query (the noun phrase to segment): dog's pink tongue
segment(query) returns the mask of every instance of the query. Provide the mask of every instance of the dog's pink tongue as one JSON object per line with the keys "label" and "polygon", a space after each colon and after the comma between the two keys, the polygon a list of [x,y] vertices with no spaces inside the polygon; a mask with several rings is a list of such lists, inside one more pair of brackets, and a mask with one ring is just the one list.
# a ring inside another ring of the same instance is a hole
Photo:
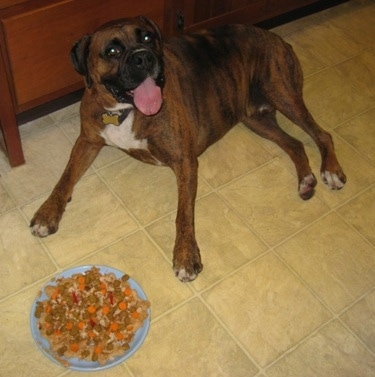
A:
{"label": "dog's pink tongue", "polygon": [[156,85],[155,81],[149,76],[145,81],[138,86],[133,92],[134,96],[134,103],[138,110],[144,114],[148,116],[156,114],[160,110],[162,103],[162,96],[160,87]]}

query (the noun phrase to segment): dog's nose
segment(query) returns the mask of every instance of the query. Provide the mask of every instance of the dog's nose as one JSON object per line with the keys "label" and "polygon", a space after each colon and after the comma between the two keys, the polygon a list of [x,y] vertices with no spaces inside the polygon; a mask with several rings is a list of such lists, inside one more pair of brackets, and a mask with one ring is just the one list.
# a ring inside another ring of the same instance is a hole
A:
{"label": "dog's nose", "polygon": [[155,57],[154,56],[150,51],[144,50],[139,50],[141,51],[136,51],[131,55],[130,62],[132,66],[138,69],[143,70],[147,70],[153,67],[156,61]]}

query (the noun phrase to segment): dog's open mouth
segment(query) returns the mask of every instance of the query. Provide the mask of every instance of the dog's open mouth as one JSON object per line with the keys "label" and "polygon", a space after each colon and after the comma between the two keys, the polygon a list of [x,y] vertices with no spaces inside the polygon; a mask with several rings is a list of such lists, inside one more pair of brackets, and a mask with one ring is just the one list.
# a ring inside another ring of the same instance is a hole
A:
{"label": "dog's open mouth", "polygon": [[162,105],[162,95],[161,88],[156,84],[154,79],[148,76],[139,86],[130,92],[133,97],[134,104],[140,112],[148,116],[155,115],[160,109]]}

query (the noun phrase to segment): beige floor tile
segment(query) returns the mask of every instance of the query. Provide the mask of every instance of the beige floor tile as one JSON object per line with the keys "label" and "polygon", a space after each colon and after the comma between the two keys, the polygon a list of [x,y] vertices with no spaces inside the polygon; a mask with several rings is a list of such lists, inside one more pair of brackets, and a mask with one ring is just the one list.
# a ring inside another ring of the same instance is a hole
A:
{"label": "beige floor tile", "polygon": [[[133,213],[143,226],[177,209],[177,188],[176,179],[172,170],[166,167],[159,167],[146,164],[130,158],[125,161],[121,161],[101,170],[100,174],[132,213]],[[200,180],[198,190],[198,195],[204,194],[210,191],[207,185]]]}
{"label": "beige floor tile", "polygon": [[351,40],[356,42],[361,48],[375,46],[375,41],[374,37],[375,33],[375,26],[373,21],[375,17],[375,9],[373,5],[373,1],[361,0],[359,1],[349,1],[337,7],[331,8],[319,13],[319,16],[322,22],[328,21],[337,28],[347,37]]}
{"label": "beige floor tile", "polygon": [[306,202],[300,199],[297,192],[297,181],[295,176],[289,172],[285,166],[277,160],[253,172],[221,189],[220,193],[225,199],[256,231],[268,244],[273,245],[278,243],[311,222],[315,220],[327,212],[328,208],[317,196]]}
{"label": "beige floor tile", "polygon": [[151,325],[149,335],[141,349],[128,362],[129,367],[135,376],[153,376],[157,377],[174,376],[188,377],[193,376],[223,376],[250,377],[256,375],[257,369],[249,360],[245,354],[220,325],[199,299],[194,299],[187,304],[170,313]]}
{"label": "beige floor tile", "polygon": [[292,352],[286,356],[268,370],[266,374],[270,377],[298,377],[302,376],[307,377],[327,376],[334,377],[369,377],[374,375],[375,365],[374,357],[365,349],[361,343],[338,322],[334,321],[327,325]]}
{"label": "beige floor tile", "polygon": [[304,88],[304,96],[307,106],[313,115],[327,123],[331,128],[373,107],[373,102],[355,87],[354,83],[351,83],[348,78],[342,75],[334,68],[330,68],[306,78]]}
{"label": "beige floor tile", "polygon": [[51,361],[39,350],[32,337],[30,329],[30,312],[33,301],[37,296],[39,288],[34,286],[20,293],[11,299],[0,303],[0,311],[1,315],[0,330],[1,337],[0,348],[1,356],[0,360],[1,368],[0,374],[5,377],[7,376],[28,377],[52,377],[57,376],[64,372],[64,368]]}
{"label": "beige floor tile", "polygon": [[221,140],[217,143],[211,146],[199,159],[199,174],[212,186],[216,188],[249,171],[269,161],[272,157],[262,146],[257,143],[247,129],[238,126],[233,129]]}
{"label": "beige floor tile", "polygon": [[252,356],[257,363],[264,367],[273,361],[330,318],[329,314],[298,279],[272,254],[267,254],[217,285],[202,296],[218,316]]}
{"label": "beige floor tile", "polygon": [[341,29],[336,27],[329,22],[319,23],[311,25],[307,28],[301,30],[294,34],[288,35],[288,40],[308,51],[315,56],[317,60],[326,66],[336,64],[356,55],[360,51],[361,47],[357,42],[353,40],[345,33]]}
{"label": "beige floor tile", "polygon": [[15,292],[54,272],[56,268],[51,261],[37,239],[33,238],[25,221],[17,210],[15,210],[0,216],[0,261],[0,274],[2,282],[0,288],[0,299]]}
{"label": "beige floor tile", "polygon": [[[198,290],[202,290],[215,282],[222,277],[232,272],[236,269],[266,250],[265,246],[235,214],[232,210],[219,199],[216,194],[212,194],[197,201],[196,210],[196,235],[204,267],[202,272],[192,284]],[[175,215],[171,215],[151,225],[147,230],[153,238],[161,246],[171,261],[175,238]]]}
{"label": "beige floor tile", "polygon": [[23,147],[27,164],[11,169],[2,175],[2,181],[7,189],[12,192],[17,204],[21,204],[34,198],[42,193],[52,189],[56,183],[67,163],[72,145],[62,132],[53,126],[41,132],[31,135],[23,141]]}
{"label": "beige floor tile", "polygon": [[[55,234],[41,240],[49,250],[60,267],[64,267],[87,254],[107,245],[119,239],[137,229],[137,225],[133,219],[122,205],[107,188],[105,184],[95,175],[90,175],[81,180],[78,184],[74,193],[72,202],[69,203],[60,224],[59,231]],[[23,210],[29,219],[47,197],[44,197],[24,207]]]}
{"label": "beige floor tile", "polygon": [[99,371],[100,372],[93,372],[71,371],[62,375],[57,377],[84,377],[88,376],[113,377],[119,377],[117,376],[126,377],[133,377],[133,376],[128,370],[126,367],[126,363],[124,363],[112,368]]}
{"label": "beige floor tile", "polygon": [[[375,167],[338,137],[334,132],[331,132],[334,142],[337,157],[347,178],[347,182],[343,188],[337,191],[329,189],[323,182],[320,176],[321,156],[315,144],[309,143],[305,145],[306,152],[309,158],[311,167],[318,181],[316,188],[316,196],[326,203],[331,208],[335,208],[343,203],[370,185],[375,181]],[[289,161],[288,157],[283,154],[282,161]],[[292,165],[285,163],[285,166],[288,166],[292,172],[294,168]]]}
{"label": "beige floor tile", "polygon": [[[369,98],[375,103],[375,49],[362,51],[361,54],[355,57],[335,66],[335,69],[344,77],[351,81],[358,90]],[[375,37],[375,27],[373,35]]]}
{"label": "beige floor tile", "polygon": [[49,115],[45,116],[26,123],[19,127],[19,130],[22,140],[24,140],[28,137],[49,128],[54,127],[54,122],[53,118]]}
{"label": "beige floor tile", "polygon": [[81,264],[87,264],[111,266],[128,274],[139,283],[147,296],[151,304],[151,317],[155,318],[159,316],[192,296],[192,291],[187,284],[183,284],[175,277],[172,269],[171,262],[168,262],[156,248],[154,244],[149,240],[143,232],[139,232],[127,237],[108,247],[98,253],[83,260]]}
{"label": "beige floor tile", "polygon": [[1,214],[15,207],[15,204],[11,198],[9,194],[1,184],[1,175],[0,178],[0,214]]}
{"label": "beige floor tile", "polygon": [[372,248],[363,239],[335,214],[330,214],[292,238],[275,250],[281,256],[314,291],[331,310],[339,312],[363,294],[375,284],[375,255]]}
{"label": "beige floor tile", "polygon": [[351,308],[343,314],[342,314],[341,318],[359,337],[374,353],[375,351],[375,292],[374,290],[359,301]]}
{"label": "beige floor tile", "polygon": [[365,237],[375,246],[374,218],[375,210],[375,188],[374,186],[363,193],[359,196],[348,203],[344,206],[339,209],[338,212]]}
{"label": "beige floor tile", "polygon": [[357,150],[375,165],[375,150],[374,146],[375,134],[375,128],[373,125],[373,120],[375,117],[375,109],[374,109],[362,114],[348,122],[338,127],[335,131],[337,133],[349,143]]}

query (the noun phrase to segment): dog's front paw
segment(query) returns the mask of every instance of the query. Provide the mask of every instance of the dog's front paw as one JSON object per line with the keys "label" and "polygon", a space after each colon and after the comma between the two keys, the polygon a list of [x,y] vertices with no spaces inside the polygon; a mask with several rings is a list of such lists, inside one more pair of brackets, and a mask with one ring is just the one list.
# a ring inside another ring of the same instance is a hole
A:
{"label": "dog's front paw", "polygon": [[173,263],[173,268],[176,276],[180,281],[185,282],[190,282],[196,279],[196,278],[201,271],[203,268],[198,247],[194,252],[182,253],[175,252],[175,255]]}
{"label": "dog's front paw", "polygon": [[58,231],[59,224],[61,219],[64,211],[65,206],[60,206],[55,203],[45,202],[34,215],[30,223],[31,232],[34,236],[41,237],[45,237]]}

